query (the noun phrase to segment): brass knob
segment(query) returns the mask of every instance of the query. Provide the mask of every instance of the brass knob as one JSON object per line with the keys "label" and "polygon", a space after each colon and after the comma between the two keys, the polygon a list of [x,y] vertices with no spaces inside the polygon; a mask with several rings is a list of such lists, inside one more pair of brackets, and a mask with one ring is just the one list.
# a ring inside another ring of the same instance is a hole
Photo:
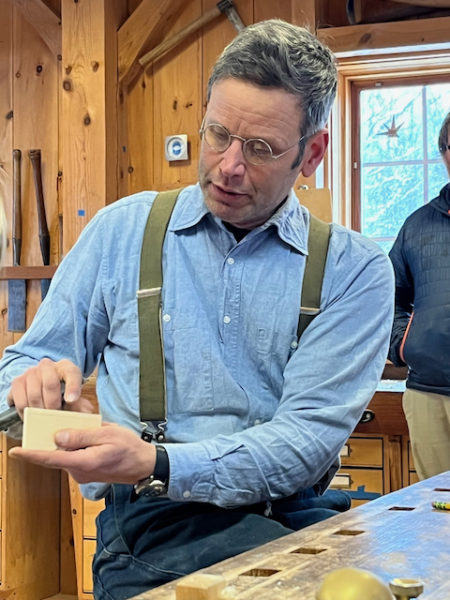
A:
{"label": "brass knob", "polygon": [[423,591],[424,587],[422,582],[416,579],[396,578],[389,582],[389,586],[394,595],[397,600],[409,600],[413,598],[417,598]]}
{"label": "brass knob", "polygon": [[363,569],[351,568],[342,568],[330,572],[323,579],[319,589],[316,594],[316,600],[393,600],[392,595],[387,586],[376,576],[372,573]]}

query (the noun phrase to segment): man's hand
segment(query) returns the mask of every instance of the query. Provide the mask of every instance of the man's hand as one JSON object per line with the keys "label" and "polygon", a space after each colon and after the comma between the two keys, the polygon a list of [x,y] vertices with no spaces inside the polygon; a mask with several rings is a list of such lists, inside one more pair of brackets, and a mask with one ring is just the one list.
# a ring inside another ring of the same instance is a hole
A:
{"label": "man's hand", "polygon": [[50,451],[36,450],[27,450],[20,447],[14,447],[8,452],[11,457],[20,458],[45,467],[65,469],[79,483],[99,482],[133,484],[151,474],[155,468],[156,452],[154,445],[144,441],[135,433],[126,428],[105,422],[101,428],[80,430],[76,429],[63,429],[55,434],[55,439],[58,449]]}
{"label": "man's hand", "polygon": [[13,380],[8,396],[8,402],[16,407],[19,414],[23,419],[23,411],[26,406],[54,409],[60,409],[62,404],[62,392],[64,388],[64,398],[70,410],[82,412],[92,412],[93,408],[89,400],[81,397],[82,377],[80,369],[73,363],[66,359],[56,362],[46,358],[42,360],[35,366],[28,369],[21,375]]}

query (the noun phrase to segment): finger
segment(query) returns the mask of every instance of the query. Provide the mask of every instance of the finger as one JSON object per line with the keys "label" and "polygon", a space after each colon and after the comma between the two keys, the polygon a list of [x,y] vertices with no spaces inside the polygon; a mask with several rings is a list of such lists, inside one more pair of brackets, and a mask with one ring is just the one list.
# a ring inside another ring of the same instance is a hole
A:
{"label": "finger", "polygon": [[13,380],[8,395],[8,402],[11,406],[14,405],[21,418],[23,418],[23,411],[24,407],[28,405],[25,380],[23,376],[19,376]]}
{"label": "finger", "polygon": [[15,458],[25,460],[28,462],[50,468],[67,469],[75,468],[76,469],[83,465],[83,452],[68,452],[64,450],[30,450],[17,446],[10,449],[8,454],[11,458]]}
{"label": "finger", "polygon": [[67,450],[76,450],[94,446],[98,446],[104,444],[108,441],[104,434],[104,430],[101,426],[100,428],[78,429],[60,429],[55,434],[55,442],[60,449]]}
{"label": "finger", "polygon": [[73,363],[67,359],[63,359],[55,364],[59,379],[65,383],[64,399],[69,404],[70,404],[79,400],[81,394],[82,380],[81,370]]}
{"label": "finger", "polygon": [[58,369],[58,364],[48,359],[42,359],[38,365],[39,373],[41,380],[41,387],[42,401],[45,408],[52,409],[60,409],[62,402],[62,388],[61,381]]}
{"label": "finger", "polygon": [[94,406],[89,399],[80,396],[79,400],[66,405],[66,410],[88,413],[94,413]]}

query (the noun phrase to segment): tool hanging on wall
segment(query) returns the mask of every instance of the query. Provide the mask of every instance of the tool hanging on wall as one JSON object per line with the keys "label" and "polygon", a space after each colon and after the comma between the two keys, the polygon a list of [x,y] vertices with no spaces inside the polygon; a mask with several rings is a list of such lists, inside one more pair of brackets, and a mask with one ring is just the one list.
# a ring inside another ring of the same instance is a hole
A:
{"label": "tool hanging on wall", "polygon": [[[12,242],[13,266],[17,267],[20,266],[22,239],[21,191],[21,151],[18,149],[13,149],[13,181]],[[10,279],[8,282],[8,331],[19,332],[25,331],[26,327],[26,283],[25,279]]]}
{"label": "tool hanging on wall", "polygon": [[[50,238],[47,224],[45,207],[42,180],[41,153],[41,149],[34,149],[29,151],[29,156],[32,164],[36,198],[37,204],[37,209],[39,233],[39,237],[41,253],[44,265],[50,265]],[[51,280],[49,279],[41,279],[41,299],[44,300],[48,290]]]}
{"label": "tool hanging on wall", "polygon": [[212,8],[199,18],[197,19],[170,38],[166,40],[138,59],[139,64],[143,67],[160,58],[170,50],[185,39],[190,35],[224,13],[238,32],[245,28],[245,26],[231,0],[222,0]]}

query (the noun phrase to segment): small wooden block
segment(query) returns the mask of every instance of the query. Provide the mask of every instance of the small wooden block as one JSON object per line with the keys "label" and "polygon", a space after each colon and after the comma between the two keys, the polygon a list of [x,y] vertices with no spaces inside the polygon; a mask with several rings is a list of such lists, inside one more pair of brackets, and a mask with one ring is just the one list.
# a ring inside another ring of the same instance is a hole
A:
{"label": "small wooden block", "polygon": [[22,441],[22,447],[27,449],[38,450],[52,450],[56,449],[56,445],[54,441],[54,435],[59,430],[67,428],[84,429],[101,427],[101,415],[96,414],[76,412],[68,410],[57,410],[29,407],[24,408],[24,423]]}
{"label": "small wooden block", "polygon": [[176,586],[176,600],[220,600],[222,597],[220,591],[226,586],[227,582],[225,578],[217,575],[201,574],[193,574],[185,577],[178,582]]}

